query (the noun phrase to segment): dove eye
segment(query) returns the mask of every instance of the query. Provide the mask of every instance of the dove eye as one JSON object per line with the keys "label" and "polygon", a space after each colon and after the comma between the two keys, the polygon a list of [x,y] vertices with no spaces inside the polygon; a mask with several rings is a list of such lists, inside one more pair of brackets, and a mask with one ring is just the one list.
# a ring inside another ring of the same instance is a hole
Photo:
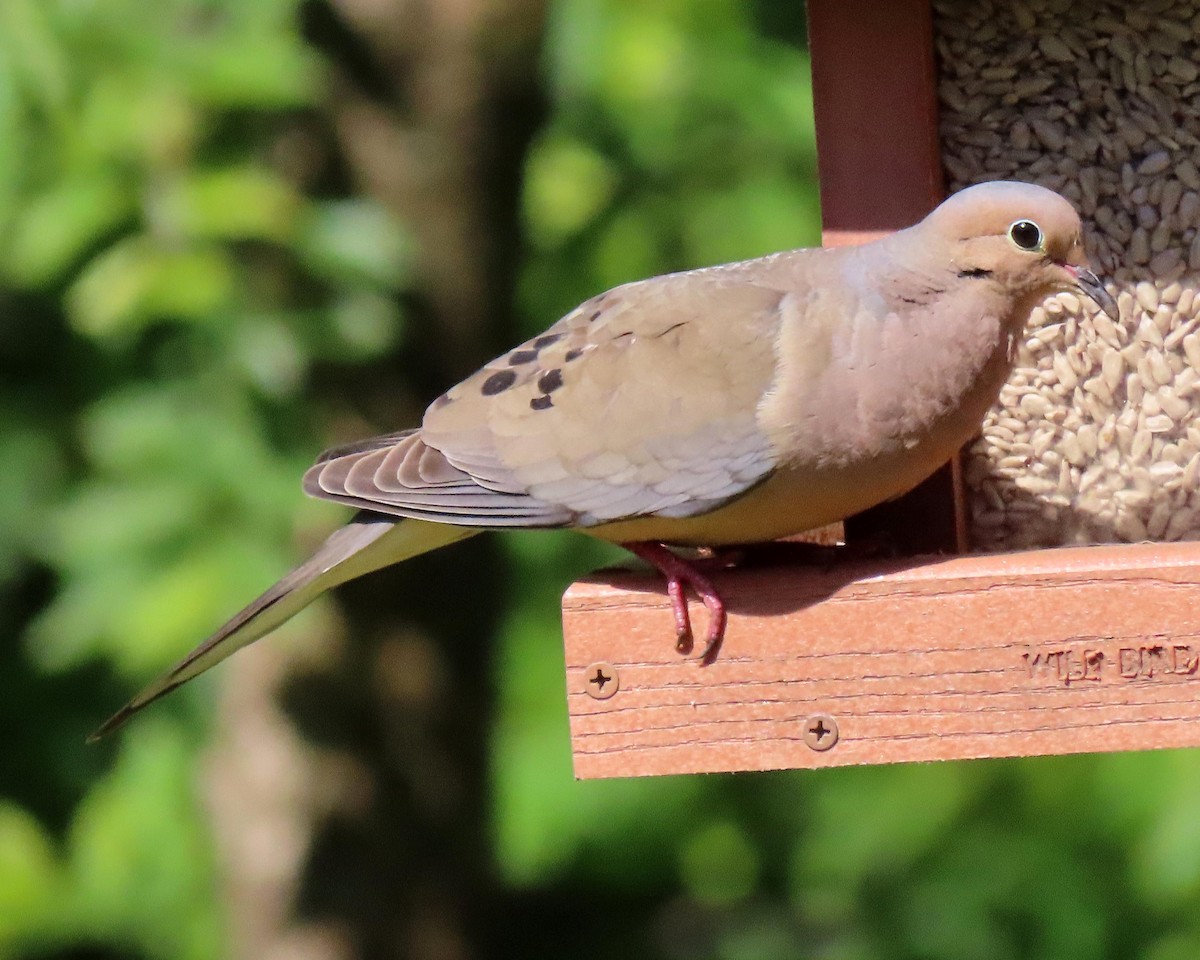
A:
{"label": "dove eye", "polygon": [[1009,228],[1008,234],[1013,243],[1022,250],[1031,251],[1040,249],[1043,244],[1043,235],[1039,226],[1031,220],[1016,220]]}

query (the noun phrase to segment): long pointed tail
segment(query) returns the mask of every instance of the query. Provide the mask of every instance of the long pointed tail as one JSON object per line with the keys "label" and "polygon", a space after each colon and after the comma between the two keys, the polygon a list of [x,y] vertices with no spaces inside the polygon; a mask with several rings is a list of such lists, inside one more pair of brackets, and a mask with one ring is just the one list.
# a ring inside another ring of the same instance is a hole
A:
{"label": "long pointed tail", "polygon": [[381,568],[477,534],[482,530],[409,519],[399,519],[364,513],[332,534],[310,558],[276,583],[139,694],[88,737],[89,743],[119,728],[141,709],[230,656],[234,652],[271,632],[332,587]]}

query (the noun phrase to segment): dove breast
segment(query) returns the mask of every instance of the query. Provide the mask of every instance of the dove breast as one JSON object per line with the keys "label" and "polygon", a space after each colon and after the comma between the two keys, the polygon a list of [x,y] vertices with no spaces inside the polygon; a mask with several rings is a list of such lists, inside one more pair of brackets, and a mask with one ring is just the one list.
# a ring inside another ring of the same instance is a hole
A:
{"label": "dove breast", "polygon": [[780,366],[774,390],[764,403],[759,422],[785,464],[822,469],[843,468],[857,462],[884,462],[883,458],[913,450],[951,428],[955,434],[976,428],[1007,375],[1010,349],[1022,324],[1010,322],[1014,305],[994,284],[957,282],[951,271],[933,264],[914,267],[896,261],[886,241],[846,251],[808,268],[809,282],[805,295],[789,295],[781,305]]}

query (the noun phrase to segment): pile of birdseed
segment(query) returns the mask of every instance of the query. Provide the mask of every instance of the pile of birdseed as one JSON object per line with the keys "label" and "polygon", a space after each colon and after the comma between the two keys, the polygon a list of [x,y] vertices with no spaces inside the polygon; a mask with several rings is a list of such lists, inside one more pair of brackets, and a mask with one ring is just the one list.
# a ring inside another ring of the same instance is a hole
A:
{"label": "pile of birdseed", "polygon": [[1016,179],[1035,182],[1064,194],[1082,214],[1092,263],[1118,301],[1123,322],[1117,326],[1083,297],[1064,293],[1038,309],[1009,381],[964,462],[970,504],[972,544],[979,550],[1089,542],[1200,539],[1200,58],[1200,0],[1095,0],[1086,4],[1060,0],[935,0],[935,32],[939,58],[940,139],[950,190],[985,180]]}

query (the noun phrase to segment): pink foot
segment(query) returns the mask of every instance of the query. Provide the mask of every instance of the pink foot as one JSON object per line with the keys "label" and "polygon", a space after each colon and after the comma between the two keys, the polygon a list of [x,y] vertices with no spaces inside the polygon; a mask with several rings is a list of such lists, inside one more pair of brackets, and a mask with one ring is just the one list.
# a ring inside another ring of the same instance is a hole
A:
{"label": "pink foot", "polygon": [[622,544],[623,547],[657,568],[667,578],[667,591],[671,600],[677,635],[676,650],[685,656],[693,650],[693,635],[685,593],[685,585],[691,587],[702,601],[709,612],[710,616],[701,663],[708,666],[716,659],[725,631],[727,620],[725,605],[712,583],[693,565],[658,542],[632,542]]}

